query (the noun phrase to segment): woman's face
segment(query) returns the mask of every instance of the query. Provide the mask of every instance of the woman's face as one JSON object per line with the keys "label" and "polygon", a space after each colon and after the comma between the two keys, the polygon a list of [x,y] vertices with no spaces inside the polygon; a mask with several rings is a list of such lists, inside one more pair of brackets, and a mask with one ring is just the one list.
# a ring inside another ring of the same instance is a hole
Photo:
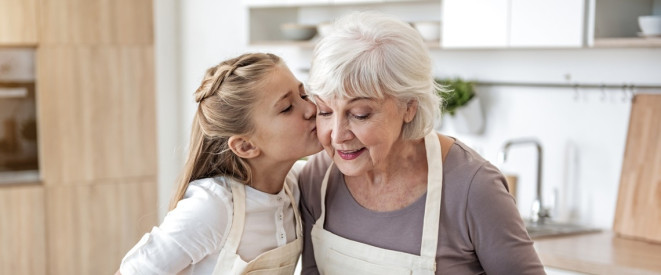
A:
{"label": "woman's face", "polygon": [[260,149],[262,155],[277,161],[295,160],[318,152],[322,149],[317,138],[315,121],[316,107],[308,98],[301,82],[297,80],[288,68],[284,65],[276,67],[269,77],[265,80],[253,112],[256,129],[252,139]]}
{"label": "woman's face", "polygon": [[358,176],[378,168],[387,168],[389,162],[396,161],[393,157],[393,149],[401,139],[402,127],[405,121],[410,122],[415,112],[390,96],[384,99],[370,98],[323,98],[317,97],[316,101],[319,111],[317,115],[317,134],[324,149],[336,164],[342,173],[348,176]]}

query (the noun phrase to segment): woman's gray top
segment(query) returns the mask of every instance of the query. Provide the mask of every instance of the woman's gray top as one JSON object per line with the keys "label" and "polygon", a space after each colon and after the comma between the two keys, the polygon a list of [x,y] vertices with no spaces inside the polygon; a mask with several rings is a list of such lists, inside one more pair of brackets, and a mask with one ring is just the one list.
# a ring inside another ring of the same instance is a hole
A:
{"label": "woman's gray top", "polygon": [[[514,198],[509,194],[505,179],[498,169],[467,146],[457,140],[452,146],[443,163],[443,186],[438,244],[436,274],[544,274],[543,268],[516,207]],[[426,194],[405,208],[389,212],[377,212],[364,208],[356,202],[349,191],[339,170],[334,166],[327,187],[325,229],[339,236],[381,248],[419,255],[421,246],[422,228]],[[310,158],[299,177],[299,185],[301,189],[301,209],[304,225],[303,274],[318,274],[316,267],[310,235],[311,228],[321,213],[320,200],[320,189],[324,175],[332,160],[323,151]]]}

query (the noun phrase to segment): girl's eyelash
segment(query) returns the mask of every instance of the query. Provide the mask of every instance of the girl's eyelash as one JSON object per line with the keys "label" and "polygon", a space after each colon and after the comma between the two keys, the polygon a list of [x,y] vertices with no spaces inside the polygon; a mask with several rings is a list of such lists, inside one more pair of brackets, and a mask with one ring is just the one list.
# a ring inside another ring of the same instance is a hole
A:
{"label": "girl's eyelash", "polygon": [[281,113],[285,113],[291,111],[293,105],[289,105],[286,109],[282,110]]}
{"label": "girl's eyelash", "polygon": [[302,93],[301,98],[305,100],[309,99],[309,95],[307,94],[303,94]]}

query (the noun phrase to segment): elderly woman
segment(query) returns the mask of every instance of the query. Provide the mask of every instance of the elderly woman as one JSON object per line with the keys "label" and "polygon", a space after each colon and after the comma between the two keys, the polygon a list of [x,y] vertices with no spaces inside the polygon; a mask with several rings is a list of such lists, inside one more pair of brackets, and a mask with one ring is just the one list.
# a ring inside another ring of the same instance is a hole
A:
{"label": "elderly woman", "polygon": [[299,177],[302,197],[301,206],[306,235],[303,253],[303,274],[544,274],[543,268],[500,171],[459,140],[436,133],[431,126],[439,114],[439,99],[435,92],[429,55],[419,34],[407,23],[376,13],[355,13],[340,19],[334,25],[334,32],[322,39],[315,49],[309,80],[309,90],[318,106],[317,135],[325,150],[310,159]]}

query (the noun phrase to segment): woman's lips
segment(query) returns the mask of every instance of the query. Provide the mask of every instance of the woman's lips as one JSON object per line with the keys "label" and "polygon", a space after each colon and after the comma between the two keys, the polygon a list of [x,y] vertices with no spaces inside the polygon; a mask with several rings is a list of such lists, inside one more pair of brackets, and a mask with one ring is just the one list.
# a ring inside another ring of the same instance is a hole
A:
{"label": "woman's lips", "polygon": [[337,150],[338,155],[344,160],[351,160],[355,159],[361,155],[365,150],[364,146],[363,148],[356,150],[348,150],[340,151],[342,150]]}

